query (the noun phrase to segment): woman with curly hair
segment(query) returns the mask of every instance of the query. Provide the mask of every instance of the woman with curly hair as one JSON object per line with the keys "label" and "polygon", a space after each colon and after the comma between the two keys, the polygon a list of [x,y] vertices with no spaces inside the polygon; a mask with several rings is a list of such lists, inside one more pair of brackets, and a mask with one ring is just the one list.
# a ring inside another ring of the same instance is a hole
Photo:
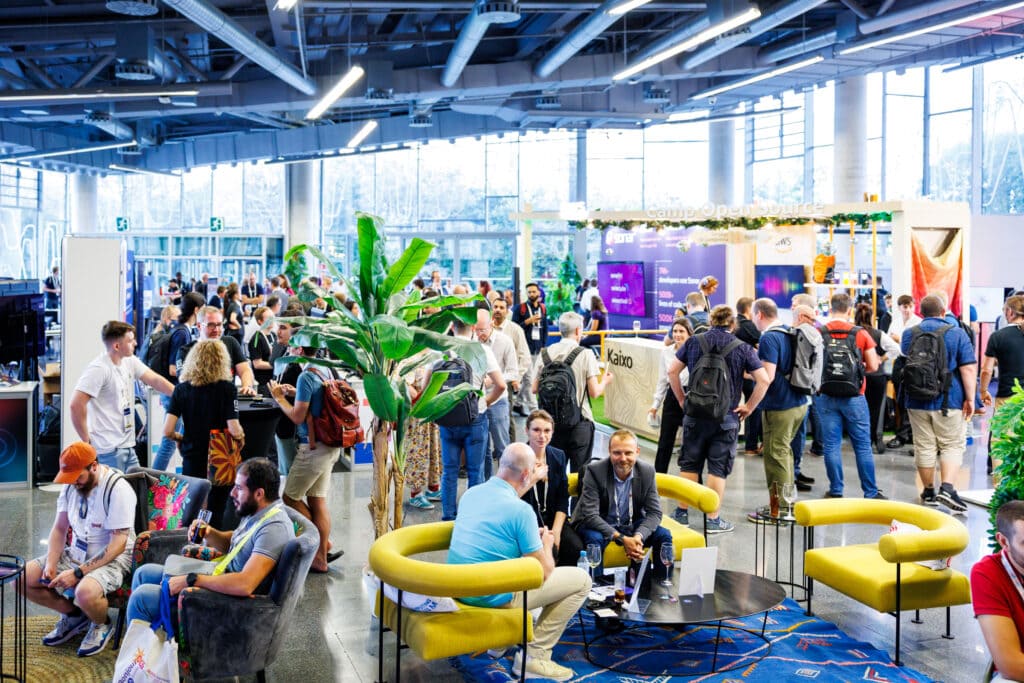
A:
{"label": "woman with curly hair", "polygon": [[[182,459],[182,474],[205,479],[208,475],[208,463],[210,432],[215,429],[226,430],[237,439],[245,438],[235,405],[237,391],[231,377],[230,359],[225,345],[218,340],[198,341],[185,360],[179,383],[172,394],[164,426],[164,436],[178,441]],[[232,486],[213,486],[207,500],[207,507],[212,513],[211,524],[216,528],[225,529],[221,524]],[[178,434],[176,429],[179,418],[184,421],[184,433]]]}

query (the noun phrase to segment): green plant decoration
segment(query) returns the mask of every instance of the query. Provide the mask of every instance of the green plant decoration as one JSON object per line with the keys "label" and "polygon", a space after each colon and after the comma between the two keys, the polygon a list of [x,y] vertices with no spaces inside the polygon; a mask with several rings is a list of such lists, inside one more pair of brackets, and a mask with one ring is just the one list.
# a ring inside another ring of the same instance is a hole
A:
{"label": "green plant decoration", "polygon": [[581,277],[575,263],[570,254],[567,254],[560,264],[558,274],[558,280],[551,291],[546,292],[545,304],[549,321],[556,321],[562,313],[573,310],[575,299],[576,287],[582,282]]}
{"label": "green plant decoration", "polygon": [[[344,284],[349,297],[357,302],[361,313],[357,317],[341,305],[322,318],[290,318],[303,326],[292,336],[290,345],[326,348],[333,358],[321,360],[288,356],[278,360],[277,370],[286,362],[303,362],[355,372],[362,378],[365,395],[375,416],[369,428],[373,449],[373,483],[369,508],[376,537],[402,525],[407,422],[410,417],[430,421],[446,413],[467,394],[481,392],[466,382],[445,392],[439,391],[448,373],[435,373],[414,403],[407,381],[417,369],[435,360],[448,350],[465,359],[480,377],[486,372],[486,359],[480,343],[445,335],[451,321],[458,319],[475,324],[477,312],[464,304],[481,299],[480,294],[440,296],[422,300],[419,290],[407,295],[405,290],[422,269],[436,245],[415,237],[401,256],[392,264],[385,257],[385,237],[380,228],[380,219],[360,212],[357,216],[359,270],[351,279],[345,277],[318,248],[305,244],[293,246],[284,257],[288,260],[307,254],[322,263],[333,277]],[[324,295],[316,286],[303,286],[298,294],[303,301]],[[430,315],[423,312],[428,308],[446,308]],[[390,499],[392,514],[387,513]]]}
{"label": "green plant decoration", "polygon": [[560,264],[558,278],[560,282],[574,288],[581,284],[582,279],[575,262],[569,253],[567,254]]}
{"label": "green plant decoration", "polygon": [[991,422],[992,443],[990,454],[994,462],[1001,461],[993,472],[999,476],[999,482],[996,487],[989,506],[990,526],[989,530],[990,546],[994,552],[1001,548],[995,538],[995,527],[996,514],[1000,506],[1008,501],[1024,499],[1024,389],[1016,380],[1012,396],[996,410]]}
{"label": "green plant decoration", "polygon": [[289,259],[286,254],[284,262],[284,273],[288,279],[292,286],[294,291],[299,292],[303,281],[309,273],[308,263],[303,253],[294,253]]}
{"label": "green plant decoration", "polygon": [[569,226],[575,229],[597,229],[602,231],[612,227],[627,230],[644,228],[656,230],[670,228],[685,228],[700,227],[710,230],[724,230],[732,228],[741,228],[747,230],[758,230],[770,225],[778,226],[816,224],[828,226],[850,223],[866,230],[871,222],[892,222],[892,212],[875,212],[873,213],[852,213],[838,214],[828,217],[762,216],[743,216],[676,221],[670,220],[608,220],[596,219],[569,221]]}

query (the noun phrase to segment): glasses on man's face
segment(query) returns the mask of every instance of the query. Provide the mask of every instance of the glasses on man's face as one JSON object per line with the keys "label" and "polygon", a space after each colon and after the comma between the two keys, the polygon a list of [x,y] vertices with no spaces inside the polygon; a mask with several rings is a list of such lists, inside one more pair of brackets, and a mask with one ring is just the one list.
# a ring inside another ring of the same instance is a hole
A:
{"label": "glasses on man's face", "polygon": [[223,327],[223,322],[208,322],[204,325],[209,328],[216,328]]}

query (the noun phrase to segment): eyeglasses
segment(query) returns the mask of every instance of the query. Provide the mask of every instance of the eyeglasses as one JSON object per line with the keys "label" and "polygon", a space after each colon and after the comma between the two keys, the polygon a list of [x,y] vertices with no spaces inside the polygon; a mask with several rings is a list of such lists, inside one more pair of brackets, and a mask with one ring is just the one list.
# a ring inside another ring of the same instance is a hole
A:
{"label": "eyeglasses", "polygon": [[223,327],[224,323],[222,322],[208,322],[204,325],[209,328],[214,328]]}

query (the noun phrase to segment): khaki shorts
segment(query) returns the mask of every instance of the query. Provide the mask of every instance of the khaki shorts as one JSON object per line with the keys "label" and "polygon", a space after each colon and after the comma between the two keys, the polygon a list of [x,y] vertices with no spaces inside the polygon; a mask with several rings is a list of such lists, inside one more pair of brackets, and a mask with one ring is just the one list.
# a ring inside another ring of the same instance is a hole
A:
{"label": "khaki shorts", "polygon": [[297,448],[295,458],[289,470],[285,484],[284,495],[293,500],[299,500],[307,496],[322,498],[326,497],[330,487],[330,477],[334,464],[338,460],[341,451],[340,447],[334,448],[318,444],[316,448],[311,449],[309,445],[300,443]]}
{"label": "khaki shorts", "polygon": [[[131,554],[122,554],[110,563],[88,572],[85,578],[91,579],[97,582],[105,594],[110,593],[120,588],[131,569]],[[68,570],[72,570],[80,564],[72,560],[66,548],[58,558],[57,569],[58,573]],[[45,568],[47,557],[44,555],[34,560],[41,568]]]}

